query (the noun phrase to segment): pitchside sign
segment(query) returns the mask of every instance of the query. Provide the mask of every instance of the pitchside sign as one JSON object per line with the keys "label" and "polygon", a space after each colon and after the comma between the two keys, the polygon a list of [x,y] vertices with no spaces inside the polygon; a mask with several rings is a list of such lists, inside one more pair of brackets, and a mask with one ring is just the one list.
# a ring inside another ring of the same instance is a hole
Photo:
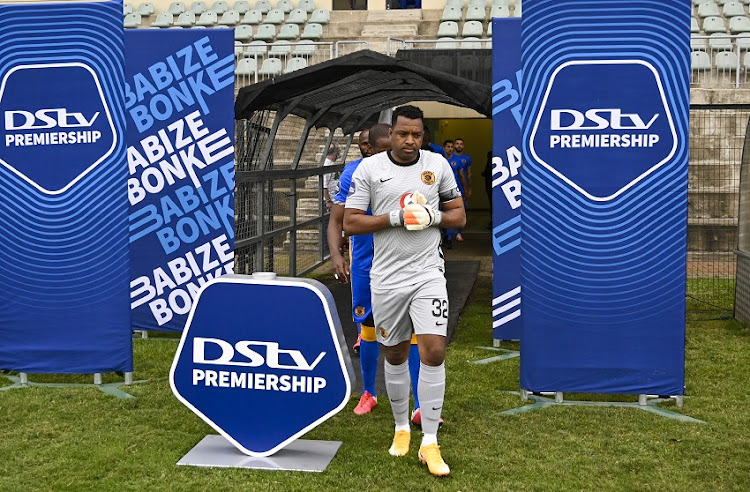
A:
{"label": "pitchside sign", "polygon": [[521,166],[521,97],[520,93],[521,73],[521,18],[498,19],[493,21],[493,84],[492,89],[493,111],[492,208],[493,232],[493,340],[517,340],[521,338],[522,329],[521,310],[521,283],[520,260],[521,226],[520,222],[521,188],[520,174]]}
{"label": "pitchside sign", "polygon": [[209,282],[199,293],[189,317],[170,374],[170,383],[177,398],[243,452],[253,456],[269,456],[340,411],[349,400],[354,376],[336,307],[330,292],[318,281],[290,278],[262,280],[256,276],[227,275]]}
{"label": "pitchside sign", "polygon": [[681,395],[684,387],[684,349],[689,82],[689,38],[690,2],[672,0],[587,2],[580,0],[526,0],[524,4],[522,58],[524,62],[523,121],[524,154],[521,263],[524,319],[520,387],[533,391],[560,391]]}
{"label": "pitchside sign", "polygon": [[233,133],[234,41],[231,29],[202,30],[127,30],[125,41],[127,61],[125,98],[128,127],[128,166],[130,174],[127,184],[130,207],[130,231],[132,274],[130,285],[133,328],[166,331],[182,331],[198,288],[211,279],[234,271],[234,162]]}
{"label": "pitchside sign", "polygon": [[4,40],[0,48],[0,189],[0,220],[3,232],[0,236],[0,368],[36,373],[92,373],[110,371],[132,371],[132,346],[127,286],[129,273],[124,108],[122,97],[123,64],[122,1],[87,3],[0,5],[0,31]]}

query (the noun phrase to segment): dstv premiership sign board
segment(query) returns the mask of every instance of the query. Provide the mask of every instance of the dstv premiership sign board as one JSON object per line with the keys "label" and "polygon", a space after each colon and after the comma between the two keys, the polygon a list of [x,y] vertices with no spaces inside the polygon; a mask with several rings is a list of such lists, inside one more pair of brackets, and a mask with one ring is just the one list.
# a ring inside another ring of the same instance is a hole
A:
{"label": "dstv premiership sign board", "polygon": [[[91,67],[79,62],[19,65],[6,72],[0,84],[0,100],[2,155],[0,162],[20,177],[45,194],[56,195],[63,193],[113,153],[117,143],[113,120],[97,74]],[[49,82],[55,80],[55,89],[50,91]],[[55,161],[58,165],[50,166]]]}
{"label": "dstv premiership sign board", "polygon": [[244,453],[253,456],[269,456],[339,412],[349,400],[354,375],[334,301],[329,291],[319,282],[305,279],[285,278],[278,280],[257,275],[226,275],[208,282],[199,292],[188,319],[170,374],[170,383],[177,398]]}
{"label": "dstv premiership sign board", "polygon": [[651,64],[642,60],[580,60],[563,63],[552,74],[531,134],[530,150],[535,159],[575,189],[591,200],[608,201],[618,196],[670,160],[677,149],[677,135],[659,74]]}

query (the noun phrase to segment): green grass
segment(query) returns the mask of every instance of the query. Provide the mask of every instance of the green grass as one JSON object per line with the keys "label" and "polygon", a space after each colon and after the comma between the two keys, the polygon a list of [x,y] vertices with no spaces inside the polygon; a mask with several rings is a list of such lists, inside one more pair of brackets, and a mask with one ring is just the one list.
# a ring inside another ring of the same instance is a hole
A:
{"label": "green grass", "polygon": [[[688,321],[687,334],[687,394],[684,407],[664,406],[702,420],[707,424],[681,423],[634,409],[610,408],[555,407],[515,416],[500,416],[499,412],[522,405],[519,398],[500,391],[518,389],[518,358],[479,366],[468,362],[494,355],[475,347],[490,344],[491,290],[489,279],[480,277],[459,323],[458,335],[447,351],[448,386],[444,413],[447,423],[439,434],[444,456],[453,469],[450,478],[434,479],[418,464],[415,447],[405,459],[391,458],[386,451],[391,439],[392,421],[386,397],[371,415],[359,418],[352,413],[353,400],[346,409],[304,437],[312,439],[340,440],[344,443],[328,469],[323,474],[178,467],[174,464],[212,429],[172,397],[167,378],[177,340],[135,340],[136,378],[149,381],[127,389],[136,399],[121,400],[89,388],[26,388],[0,392],[0,491],[59,490],[197,490],[269,490],[273,491],[382,490],[421,491],[569,490],[656,491],[750,490],[750,330],[731,320]],[[71,377],[45,376],[47,382]]]}

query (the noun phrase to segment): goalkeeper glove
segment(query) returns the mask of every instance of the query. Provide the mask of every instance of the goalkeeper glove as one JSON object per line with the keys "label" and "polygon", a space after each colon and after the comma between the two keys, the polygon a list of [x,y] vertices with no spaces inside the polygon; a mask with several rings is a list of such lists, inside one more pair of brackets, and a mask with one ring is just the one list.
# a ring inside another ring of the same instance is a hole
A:
{"label": "goalkeeper glove", "polygon": [[415,231],[422,230],[434,225],[439,225],[442,220],[442,213],[425,205],[417,204],[410,204],[403,209],[404,213],[404,224],[407,229]]}

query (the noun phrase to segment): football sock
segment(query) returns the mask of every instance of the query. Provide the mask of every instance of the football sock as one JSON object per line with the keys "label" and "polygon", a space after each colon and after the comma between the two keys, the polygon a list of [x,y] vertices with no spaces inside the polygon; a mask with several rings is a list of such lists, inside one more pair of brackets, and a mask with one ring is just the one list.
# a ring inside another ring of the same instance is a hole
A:
{"label": "football sock", "polygon": [[375,384],[379,353],[379,345],[376,339],[375,331],[374,327],[369,327],[363,324],[361,328],[362,338],[360,345],[360,362],[363,384],[363,392],[367,391],[375,397],[376,393]]}
{"label": "football sock", "polygon": [[408,360],[412,389],[412,393],[414,400],[414,409],[420,408],[420,405],[418,395],[418,385],[420,366],[421,363],[419,355],[418,346],[416,343],[412,343],[410,347],[409,359]]}
{"label": "football sock", "polygon": [[408,410],[409,406],[409,396],[410,382],[408,362],[397,365],[392,365],[386,360],[384,363],[384,373],[387,393],[389,398],[396,426],[408,426],[409,420]]}
{"label": "football sock", "polygon": [[418,388],[421,405],[422,430],[425,435],[437,434],[438,427],[444,400],[446,376],[444,363],[438,366],[428,366],[422,363],[420,367],[419,384]]}

